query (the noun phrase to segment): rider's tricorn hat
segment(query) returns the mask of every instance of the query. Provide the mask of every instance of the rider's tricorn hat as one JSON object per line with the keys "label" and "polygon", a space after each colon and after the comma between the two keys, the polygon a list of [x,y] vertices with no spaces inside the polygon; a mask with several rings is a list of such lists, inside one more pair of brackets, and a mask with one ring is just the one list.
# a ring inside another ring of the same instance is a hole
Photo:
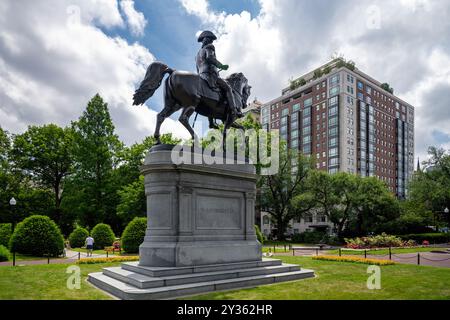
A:
{"label": "rider's tricorn hat", "polygon": [[202,42],[204,38],[213,38],[211,39],[215,40],[218,38],[210,31],[203,31],[199,36],[198,38],[198,42]]}

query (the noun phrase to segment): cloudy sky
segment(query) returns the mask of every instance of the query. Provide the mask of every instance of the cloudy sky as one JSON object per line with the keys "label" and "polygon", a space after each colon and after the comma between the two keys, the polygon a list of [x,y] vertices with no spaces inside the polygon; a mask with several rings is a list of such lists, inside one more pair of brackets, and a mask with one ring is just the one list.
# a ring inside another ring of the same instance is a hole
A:
{"label": "cloudy sky", "polygon": [[[199,46],[195,36],[199,30],[212,29],[220,36],[215,46],[219,60],[231,66],[229,72],[243,71],[253,88],[253,96],[264,102],[278,96],[288,80],[327,62],[335,52],[356,62],[357,67],[382,82],[390,83],[396,94],[416,107],[416,155],[424,159],[428,145],[439,145],[450,149],[450,1],[433,0],[313,0],[141,0],[1,0],[0,5],[0,126],[13,133],[23,132],[29,124],[56,123],[63,126],[78,118],[90,98],[98,91],[109,104],[118,134],[125,143],[130,144],[152,134],[157,110],[161,110],[162,96],[160,91],[142,107],[131,107],[132,94],[142,79],[148,64],[155,60],[163,61],[175,69],[191,71],[195,70],[194,58]],[[163,132],[172,132],[181,137],[187,137],[187,133],[176,121],[176,115],[163,125]]]}

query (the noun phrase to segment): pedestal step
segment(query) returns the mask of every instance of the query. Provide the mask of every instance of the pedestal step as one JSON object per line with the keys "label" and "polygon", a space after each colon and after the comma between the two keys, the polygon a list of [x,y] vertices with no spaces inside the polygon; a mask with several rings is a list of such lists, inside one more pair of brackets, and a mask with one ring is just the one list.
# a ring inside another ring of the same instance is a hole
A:
{"label": "pedestal step", "polygon": [[276,259],[263,258],[262,260],[256,261],[233,263],[222,264],[206,265],[186,267],[150,267],[140,266],[138,262],[131,262],[123,263],[122,266],[123,269],[142,274],[153,277],[160,277],[187,274],[209,272],[232,270],[248,268],[264,267],[273,266],[280,266],[283,261]]}
{"label": "pedestal step", "polygon": [[117,267],[107,268],[103,269],[103,274],[120,281],[125,282],[133,286],[143,289],[159,287],[211,281],[238,278],[261,275],[273,274],[291,272],[300,270],[299,265],[294,265],[282,264],[284,265],[263,267],[239,269],[223,271],[197,273],[160,277],[151,277],[138,273],[133,272]]}
{"label": "pedestal step", "polygon": [[[258,267],[238,268],[235,263],[234,270],[231,266],[227,269],[220,271],[194,272],[186,274],[170,275],[155,277],[150,276],[118,267],[109,268],[105,268],[103,273],[93,273],[89,275],[88,281],[101,289],[106,291],[121,299],[137,299],[141,300],[150,299],[170,299],[178,297],[197,294],[214,291],[242,288],[314,277],[314,271],[305,269],[300,270],[299,265],[280,264],[271,265],[275,260],[264,263],[267,265]],[[141,271],[142,267],[135,266]],[[196,268],[189,268],[194,271]],[[226,266],[222,264],[222,269]]]}

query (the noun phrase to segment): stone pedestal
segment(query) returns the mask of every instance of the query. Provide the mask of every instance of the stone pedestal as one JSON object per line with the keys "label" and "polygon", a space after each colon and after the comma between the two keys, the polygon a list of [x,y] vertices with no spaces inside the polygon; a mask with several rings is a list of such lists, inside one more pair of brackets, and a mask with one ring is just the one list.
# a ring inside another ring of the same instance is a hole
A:
{"label": "stone pedestal", "polygon": [[203,164],[174,164],[171,158],[171,151],[164,147],[157,147],[147,155],[142,171],[145,176],[145,190],[147,198],[148,224],[145,239],[140,248],[140,262],[123,263],[120,267],[104,268],[102,272],[89,274],[88,281],[100,288],[122,299],[166,299],[214,291],[257,286],[314,277],[313,270],[302,269],[297,265],[283,264],[281,260],[271,259],[262,259],[261,246],[257,240],[254,228],[254,216],[256,175],[254,166],[249,164],[213,165]]}
{"label": "stone pedestal", "polygon": [[254,226],[254,213],[256,189],[256,178],[254,165],[248,164],[186,164],[174,165],[172,159],[170,150],[152,151],[147,155],[142,171],[145,176],[145,189],[147,201],[148,226],[144,242],[140,247],[140,265],[151,267],[181,267],[242,262],[261,261],[261,246],[257,241]]}

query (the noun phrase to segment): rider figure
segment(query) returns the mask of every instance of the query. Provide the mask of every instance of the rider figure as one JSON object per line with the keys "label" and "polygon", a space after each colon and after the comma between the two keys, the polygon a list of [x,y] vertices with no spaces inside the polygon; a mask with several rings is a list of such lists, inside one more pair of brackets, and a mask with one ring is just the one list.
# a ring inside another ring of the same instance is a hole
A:
{"label": "rider figure", "polygon": [[221,63],[216,59],[214,43],[212,42],[218,38],[210,31],[203,31],[198,38],[198,42],[202,42],[202,47],[197,54],[196,61],[197,71],[202,79],[208,82],[209,87],[213,89],[218,87],[226,92],[227,101],[232,113],[236,117],[243,117],[242,113],[238,109],[233,98],[232,89],[226,81],[219,77],[218,69],[226,70],[230,67]]}

